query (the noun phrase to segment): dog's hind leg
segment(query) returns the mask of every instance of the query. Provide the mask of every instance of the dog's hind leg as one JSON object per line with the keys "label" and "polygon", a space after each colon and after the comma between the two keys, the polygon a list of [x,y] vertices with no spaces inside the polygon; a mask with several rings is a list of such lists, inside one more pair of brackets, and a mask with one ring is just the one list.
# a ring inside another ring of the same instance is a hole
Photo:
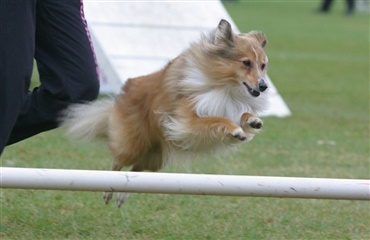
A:
{"label": "dog's hind leg", "polygon": [[[139,158],[140,160],[140,151],[133,153],[123,153],[121,152],[120,154],[114,155],[111,168],[111,171],[119,171],[125,166],[129,166],[138,161]],[[113,196],[113,192],[105,192],[103,196],[103,198],[106,204],[108,204],[110,200],[111,200]],[[114,191],[114,189],[111,190]]]}
{"label": "dog's hind leg", "polygon": [[[124,204],[126,202],[129,197],[130,193],[126,192],[119,192],[118,195],[116,203],[118,208],[120,208],[122,204]],[[135,164],[131,169],[130,171],[137,172],[143,171],[144,170],[137,167],[136,166]]]}
{"label": "dog's hind leg", "polygon": [[[121,161],[118,161],[114,159],[112,164],[111,171],[120,171],[124,165],[125,164]],[[104,192],[103,197],[105,203],[108,204],[110,200],[111,200],[113,196],[113,192]],[[113,188],[112,190],[114,190]]]}
{"label": "dog's hind leg", "polygon": [[[162,168],[163,164],[163,160],[162,151],[160,147],[158,146],[151,150],[146,154],[141,157],[133,166],[130,171],[136,172],[140,172],[146,170],[155,172]],[[122,207],[120,206],[125,203],[129,197],[129,193],[125,192],[120,192],[119,194],[118,192],[117,202],[116,202],[118,207]]]}

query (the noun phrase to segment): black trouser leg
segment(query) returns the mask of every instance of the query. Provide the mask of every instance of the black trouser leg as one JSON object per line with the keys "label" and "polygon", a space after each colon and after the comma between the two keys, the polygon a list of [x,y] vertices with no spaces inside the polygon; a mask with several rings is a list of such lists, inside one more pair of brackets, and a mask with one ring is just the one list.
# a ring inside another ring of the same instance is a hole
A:
{"label": "black trouser leg", "polygon": [[11,144],[47,130],[57,127],[58,123],[59,112],[64,109],[71,103],[93,100],[98,96],[99,86],[96,64],[94,60],[94,55],[82,12],[82,1],[78,0],[37,0],[36,11],[36,45],[35,58],[37,62],[41,85],[28,94],[23,104],[22,112],[19,116],[7,144]]}
{"label": "black trouser leg", "polygon": [[35,48],[35,16],[36,0],[0,0],[0,156],[9,138],[17,118],[21,110],[28,89],[33,67],[33,60]]}
{"label": "black trouser leg", "polygon": [[347,0],[347,6],[346,13],[349,14],[353,13],[353,12],[355,9],[355,1],[353,0]]}
{"label": "black trouser leg", "polygon": [[321,11],[326,12],[330,10],[330,7],[332,3],[332,0],[324,0],[321,7]]}

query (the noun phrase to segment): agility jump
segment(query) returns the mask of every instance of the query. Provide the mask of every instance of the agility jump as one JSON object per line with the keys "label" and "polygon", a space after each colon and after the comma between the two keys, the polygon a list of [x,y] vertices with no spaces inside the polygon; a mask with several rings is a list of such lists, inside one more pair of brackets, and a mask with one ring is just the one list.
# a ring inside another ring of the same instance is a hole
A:
{"label": "agility jump", "polygon": [[203,195],[238,196],[261,197],[296,198],[331,199],[346,200],[370,200],[370,180],[352,179],[310,178],[284,177],[256,176],[224,175],[200,174],[159,173],[143,172],[127,172],[76,170],[52,169],[20,168],[0,167],[1,188],[6,189],[28,189],[51,190],[94,191],[128,192],[143,193],[180,194]]}

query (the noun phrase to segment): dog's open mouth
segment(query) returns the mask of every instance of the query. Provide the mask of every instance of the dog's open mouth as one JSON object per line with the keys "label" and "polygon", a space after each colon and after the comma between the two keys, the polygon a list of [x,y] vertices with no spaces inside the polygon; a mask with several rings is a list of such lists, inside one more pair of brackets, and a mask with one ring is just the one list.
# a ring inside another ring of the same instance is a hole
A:
{"label": "dog's open mouth", "polygon": [[260,92],[252,89],[246,82],[243,82],[243,83],[247,88],[248,91],[252,96],[257,97],[260,95]]}

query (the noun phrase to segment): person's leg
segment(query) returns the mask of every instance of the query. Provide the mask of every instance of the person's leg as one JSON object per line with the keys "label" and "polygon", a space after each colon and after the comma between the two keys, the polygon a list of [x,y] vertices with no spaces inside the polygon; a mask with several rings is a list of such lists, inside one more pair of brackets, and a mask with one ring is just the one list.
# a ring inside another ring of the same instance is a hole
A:
{"label": "person's leg", "polygon": [[27,98],[23,106],[22,112],[18,118],[9,140],[8,144],[14,143],[44,131],[52,129],[58,126],[58,118],[61,110],[65,109],[70,103],[80,102],[93,100],[98,96],[99,86],[97,69],[95,58],[85,20],[83,15],[82,0],[38,0],[36,7],[36,47],[35,58],[37,62],[41,85],[28,94]]}
{"label": "person's leg", "polygon": [[332,5],[332,0],[323,0],[320,10],[322,12],[328,12],[330,9],[331,3]]}
{"label": "person's leg", "polygon": [[33,60],[35,48],[35,12],[36,0],[0,0],[0,156],[9,138],[20,111],[25,97],[28,90],[33,67]]}
{"label": "person's leg", "polygon": [[345,13],[345,14],[350,15],[354,13],[355,7],[355,1],[353,0],[347,0],[347,7]]}

